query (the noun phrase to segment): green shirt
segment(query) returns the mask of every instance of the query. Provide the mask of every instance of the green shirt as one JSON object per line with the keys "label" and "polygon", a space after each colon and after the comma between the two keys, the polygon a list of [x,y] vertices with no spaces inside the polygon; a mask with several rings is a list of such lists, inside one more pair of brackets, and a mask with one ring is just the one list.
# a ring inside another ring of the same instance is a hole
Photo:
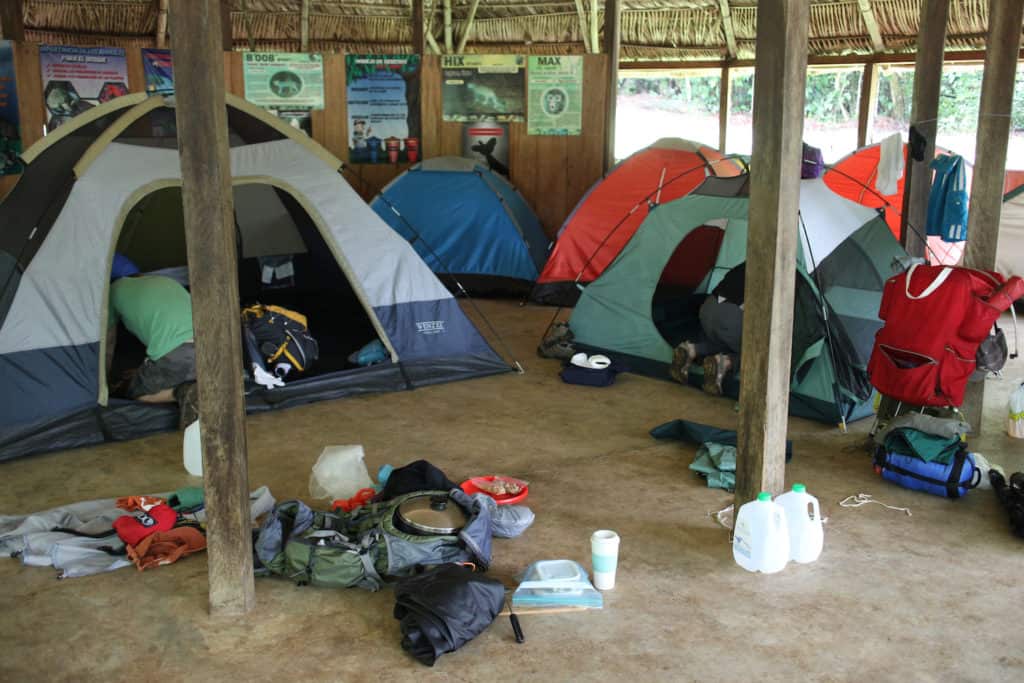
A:
{"label": "green shirt", "polygon": [[180,345],[193,339],[191,298],[186,289],[173,280],[163,276],[122,277],[110,285],[110,324],[114,325],[120,319],[128,330],[146,346],[147,356],[152,360],[156,361]]}

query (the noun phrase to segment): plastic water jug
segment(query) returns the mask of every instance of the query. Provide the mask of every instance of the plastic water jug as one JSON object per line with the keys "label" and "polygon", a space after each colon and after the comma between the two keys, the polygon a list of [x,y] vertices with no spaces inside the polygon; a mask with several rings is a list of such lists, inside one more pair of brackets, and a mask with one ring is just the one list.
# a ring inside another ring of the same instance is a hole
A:
{"label": "plastic water jug", "polygon": [[203,476],[203,470],[202,446],[201,441],[200,424],[197,419],[185,429],[183,441],[183,453],[184,467],[189,474],[195,476]]}
{"label": "plastic water jug", "polygon": [[782,570],[789,560],[789,537],[785,512],[782,507],[772,501],[770,492],[760,492],[757,499],[741,506],[737,515],[734,527],[733,554],[737,563],[746,570],[754,572],[773,573]]}
{"label": "plastic water jug", "polygon": [[809,563],[815,561],[820,556],[823,546],[823,524],[818,500],[806,492],[805,484],[795,483],[791,491],[777,497],[775,502],[785,510],[789,535],[790,559],[799,563]]}

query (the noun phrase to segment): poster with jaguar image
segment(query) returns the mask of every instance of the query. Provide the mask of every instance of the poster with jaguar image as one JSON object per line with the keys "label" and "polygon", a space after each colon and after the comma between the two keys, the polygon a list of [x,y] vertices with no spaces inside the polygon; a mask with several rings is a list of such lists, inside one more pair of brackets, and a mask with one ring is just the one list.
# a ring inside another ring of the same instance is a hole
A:
{"label": "poster with jaguar image", "polygon": [[582,91],[583,61],[581,56],[554,55],[550,56],[533,56],[529,57],[527,134],[546,136],[574,136],[582,134]]}
{"label": "poster with jaguar image", "polygon": [[244,54],[243,67],[245,98],[254,104],[268,108],[295,110],[300,108],[320,110],[324,108],[324,84],[322,55],[301,53],[269,53],[249,52]]}
{"label": "poster with jaguar image", "polygon": [[521,55],[444,55],[442,59],[442,85],[443,117],[444,121],[471,122],[491,120],[500,122],[523,121],[525,117],[525,82],[526,58]]}

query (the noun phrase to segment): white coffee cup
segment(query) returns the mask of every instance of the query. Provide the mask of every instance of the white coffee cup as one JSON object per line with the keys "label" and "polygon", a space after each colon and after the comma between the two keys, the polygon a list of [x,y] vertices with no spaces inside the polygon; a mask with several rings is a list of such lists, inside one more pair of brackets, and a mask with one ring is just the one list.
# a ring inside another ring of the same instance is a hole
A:
{"label": "white coffee cup", "polygon": [[599,590],[610,590],[614,588],[620,539],[619,535],[615,532],[610,530],[598,530],[593,533],[591,538],[592,562],[594,581],[594,586]]}

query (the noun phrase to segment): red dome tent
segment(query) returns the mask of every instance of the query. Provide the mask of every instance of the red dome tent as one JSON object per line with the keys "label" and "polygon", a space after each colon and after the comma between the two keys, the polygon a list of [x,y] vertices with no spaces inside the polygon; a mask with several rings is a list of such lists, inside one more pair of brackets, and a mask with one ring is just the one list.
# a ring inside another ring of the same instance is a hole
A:
{"label": "red dome tent", "polygon": [[580,294],[575,282],[586,284],[596,279],[615,258],[647,216],[649,208],[648,202],[663,204],[688,194],[709,176],[735,176],[743,172],[743,163],[739,159],[725,157],[715,149],[696,142],[674,138],[664,138],[635,153],[615,166],[587,192],[559,230],[558,237],[531,296],[534,301],[556,305],[573,305]]}
{"label": "red dome tent", "polygon": [[[828,167],[823,177],[825,184],[840,196],[871,208],[884,209],[885,219],[895,237],[900,239],[901,221],[905,176],[898,179],[896,194],[880,195],[875,186],[880,156],[880,142],[860,148]],[[946,243],[936,236],[928,236],[928,259],[935,263],[951,265],[959,261],[963,251],[962,243]],[[936,155],[949,153],[949,151],[936,147]],[[966,164],[969,187],[972,167]],[[926,226],[914,226],[923,233]],[[903,152],[906,161],[907,147],[904,143]]]}

